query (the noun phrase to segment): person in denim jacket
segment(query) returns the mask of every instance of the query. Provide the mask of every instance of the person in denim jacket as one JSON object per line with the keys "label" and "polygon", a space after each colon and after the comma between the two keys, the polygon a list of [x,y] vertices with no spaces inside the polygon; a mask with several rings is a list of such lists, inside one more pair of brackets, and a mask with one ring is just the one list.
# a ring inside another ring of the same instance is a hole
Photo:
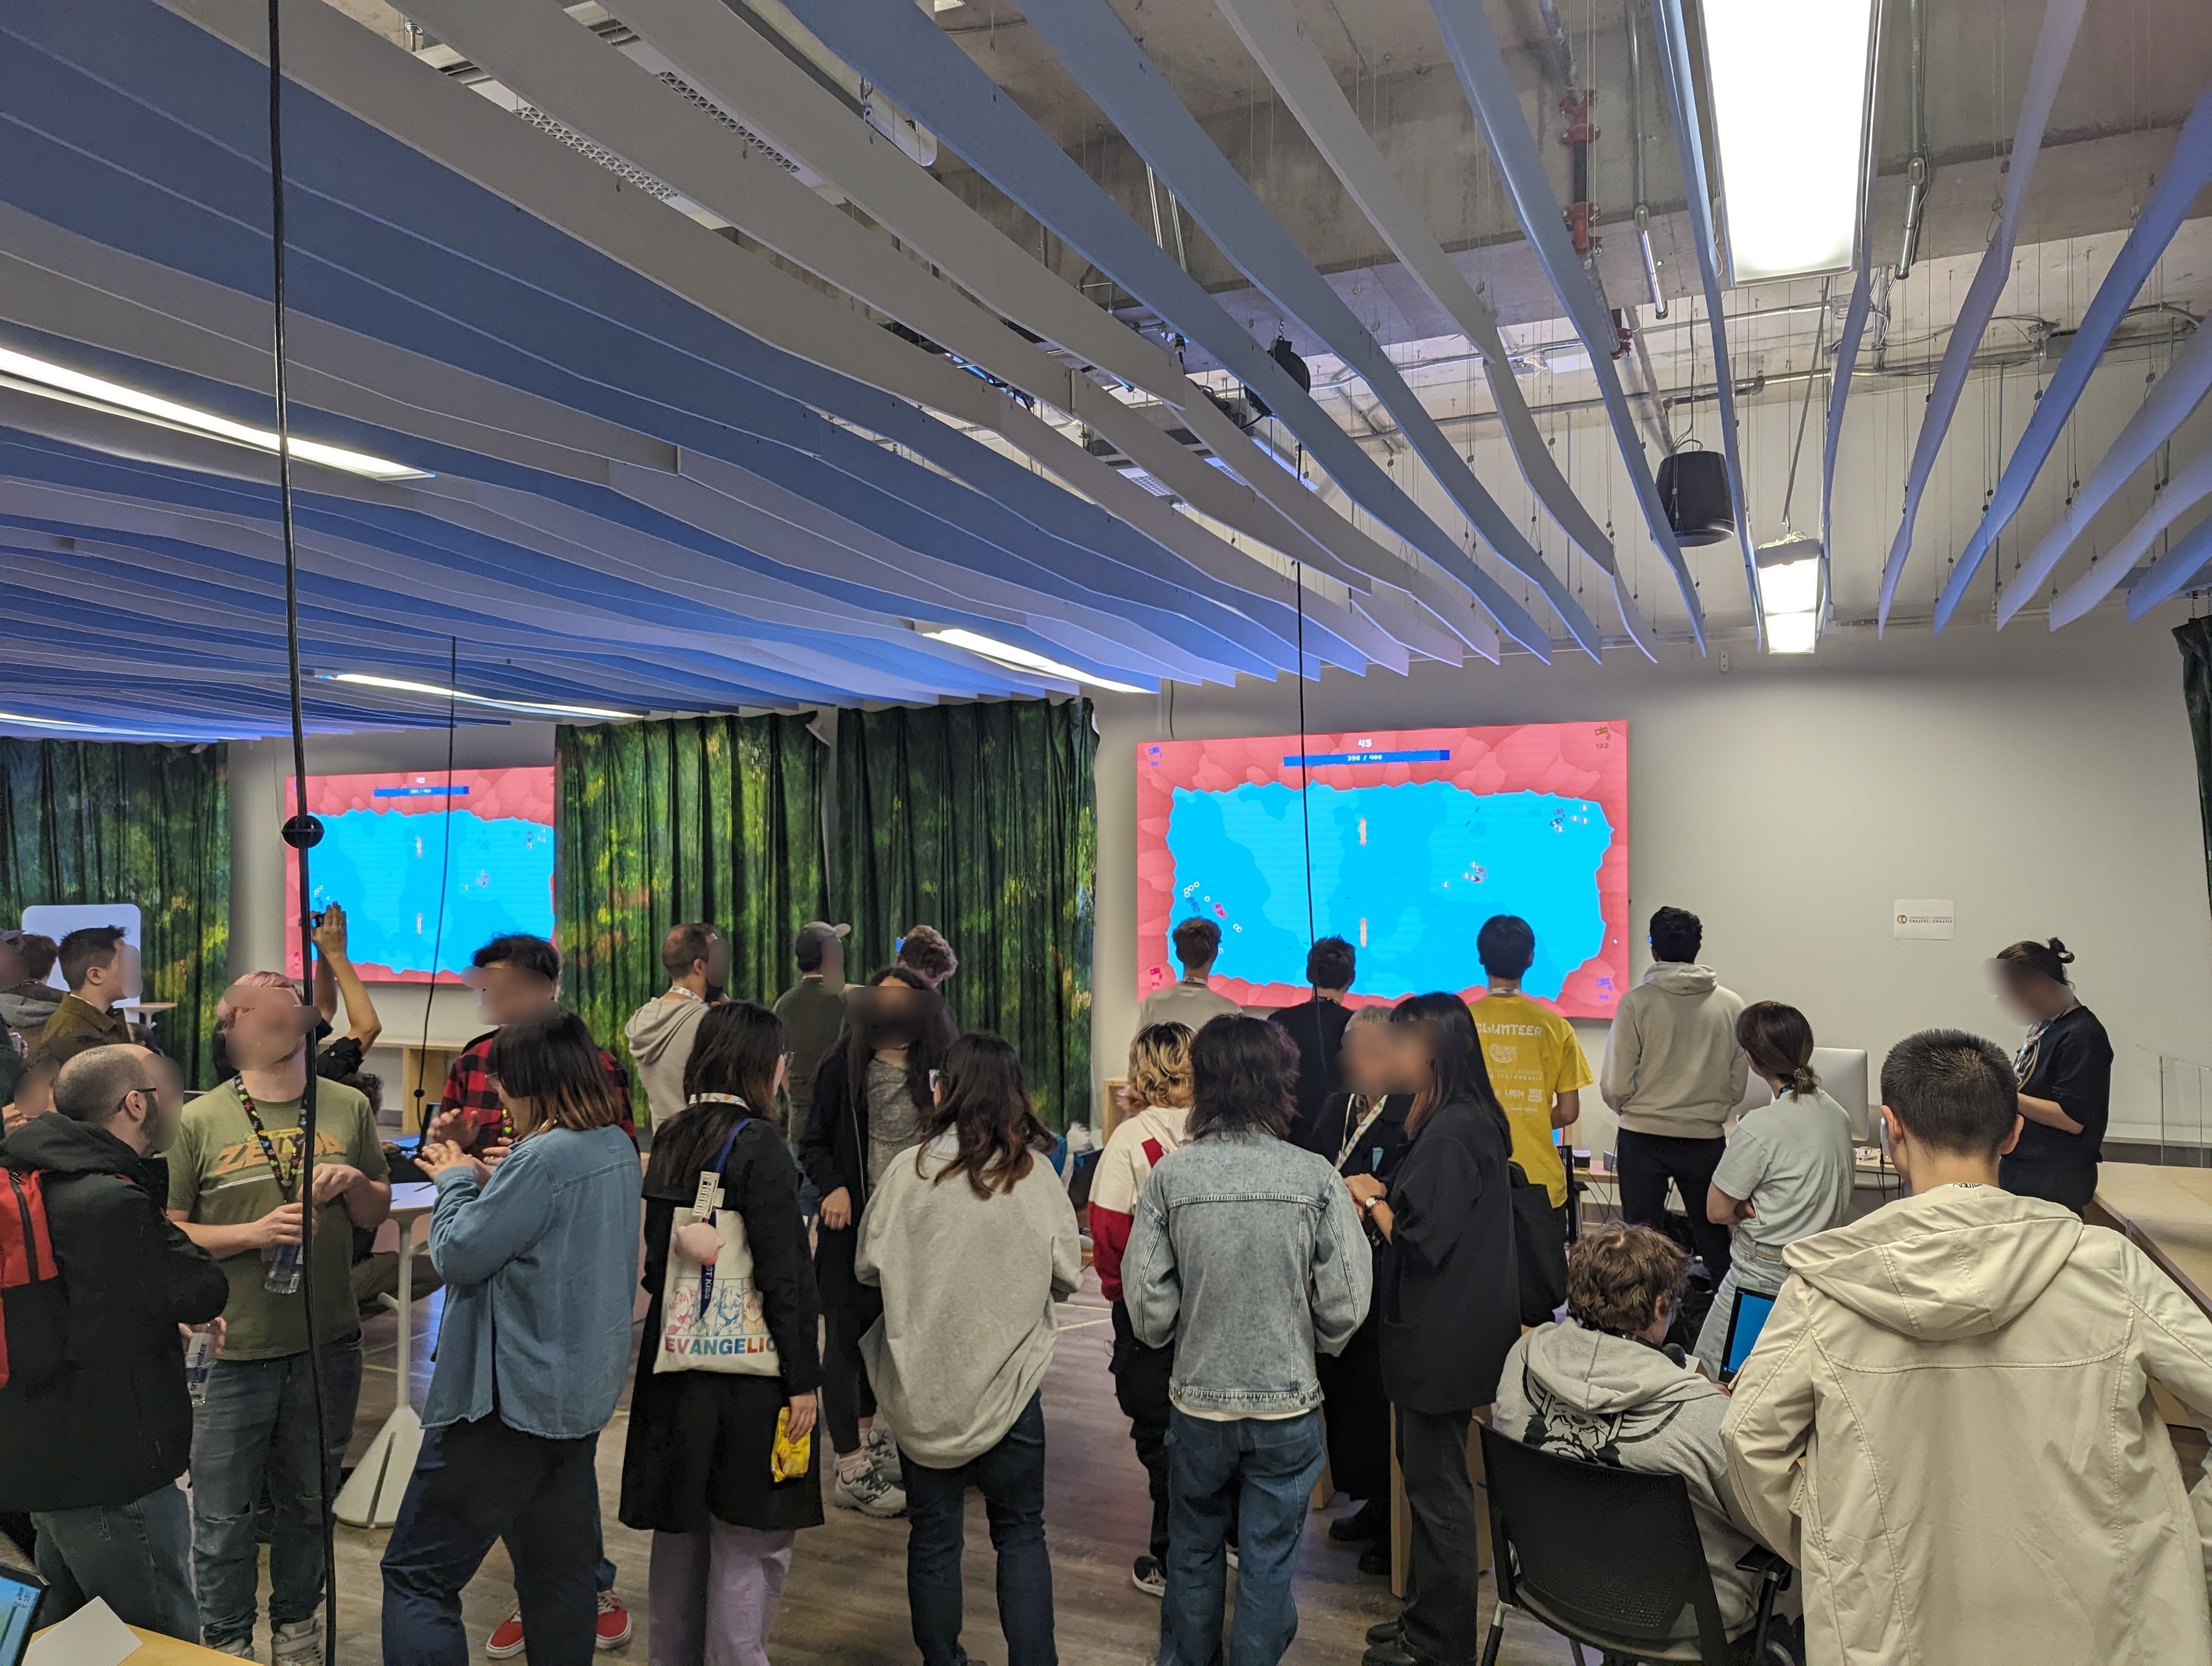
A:
{"label": "person in denim jacket", "polygon": [[1324,1456],[1315,1354],[1340,1352],[1366,1314],[1373,1277],[1370,1251],[1349,1193],[1327,1160],[1287,1143],[1297,1057],[1279,1029],[1261,1019],[1223,1016],[1206,1024],[1191,1043],[1194,1099],[1188,1143],[1159,1161],[1142,1193],[1121,1268],[1123,1295],[1136,1337],[1149,1347],[1175,1343],[1170,1436],[1170,1543],[1159,1666],[1212,1666],[1222,1655],[1228,1533],[1233,1499],[1240,1505],[1238,1616],[1225,1658],[1231,1666],[1273,1666],[1297,1634],[1290,1566]]}

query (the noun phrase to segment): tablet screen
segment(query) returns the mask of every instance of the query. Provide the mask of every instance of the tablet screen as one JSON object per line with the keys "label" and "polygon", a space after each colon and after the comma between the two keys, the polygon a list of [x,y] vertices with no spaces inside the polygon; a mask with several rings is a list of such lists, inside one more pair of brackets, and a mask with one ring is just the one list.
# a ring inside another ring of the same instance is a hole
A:
{"label": "tablet screen", "polygon": [[0,1666],[18,1666],[28,1647],[44,1587],[34,1575],[22,1571],[0,1566]]}
{"label": "tablet screen", "polygon": [[1731,1377],[1740,1371],[1753,1347],[1776,1300],[1771,1295],[1739,1289],[1734,1294],[1734,1310],[1729,1322],[1724,1359],[1724,1371]]}

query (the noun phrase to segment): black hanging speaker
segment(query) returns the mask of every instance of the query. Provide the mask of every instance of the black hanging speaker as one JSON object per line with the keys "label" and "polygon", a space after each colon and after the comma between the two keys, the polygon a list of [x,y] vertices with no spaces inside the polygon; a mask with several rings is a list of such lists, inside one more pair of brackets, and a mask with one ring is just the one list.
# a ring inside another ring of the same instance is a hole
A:
{"label": "black hanging speaker", "polygon": [[1735,519],[1723,454],[1703,450],[1685,450],[1668,455],[1660,463],[1656,483],[1671,526],[1681,545],[1696,546],[1723,541],[1734,534]]}

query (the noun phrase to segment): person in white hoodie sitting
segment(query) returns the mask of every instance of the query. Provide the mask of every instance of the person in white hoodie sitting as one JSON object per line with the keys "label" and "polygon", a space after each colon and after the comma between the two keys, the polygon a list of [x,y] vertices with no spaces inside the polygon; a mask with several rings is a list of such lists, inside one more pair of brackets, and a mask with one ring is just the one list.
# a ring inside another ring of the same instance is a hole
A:
{"label": "person in white hoodie sitting", "polygon": [[2000,1049],[1959,1031],[1929,1031],[1899,1043],[1881,1072],[1884,1134],[1909,1196],[1858,1222],[1797,1241],[1786,1250],[1790,1278],[1737,1381],[1723,1429],[1734,1489],[1753,1529],[1802,1569],[1808,1658],[1815,1666],[2003,1666],[2029,1662],[2142,1666],[2212,1659],[2205,1568],[2212,1539],[2212,1480],[2189,1493],[2149,1383],[2162,1383],[2198,1422],[2212,1426],[2212,1322],[2130,1241],[2051,1202],[2002,1191],[1998,1164],[2021,1133],[2017,1080]]}
{"label": "person in white hoodie sitting", "polygon": [[642,1006],[628,1021],[624,1033],[647,1095],[652,1122],[658,1128],[681,1113],[688,1102],[684,1089],[684,1073],[700,1023],[709,1006],[723,999],[731,963],[730,942],[717,927],[702,921],[672,925],[664,939],[659,955],[671,980],[668,990]]}
{"label": "person in white hoodie sitting", "polygon": [[1735,1033],[1744,1002],[1698,960],[1703,929],[1698,916],[1680,908],[1662,907],[1650,918],[1648,937],[1653,961],[1641,982],[1621,997],[1609,1036],[1600,1080],[1601,1095],[1620,1120],[1616,1146],[1621,1218],[1629,1224],[1660,1225],[1668,1181],[1675,1183],[1687,1210],[1696,1251],[1716,1285],[1727,1275],[1730,1262],[1729,1229],[1709,1220],[1705,1200],[1725,1149],[1723,1125],[1747,1088],[1749,1066]]}
{"label": "person in white hoodie sitting", "polygon": [[[1757,1545],[1730,1490],[1721,1432],[1729,1395],[1661,1346],[1680,1301],[1687,1275],[1687,1256],[1669,1239],[1651,1228],[1608,1224],[1589,1228],[1569,1250],[1567,1307],[1571,1322],[1542,1324],[1520,1337],[1507,1357],[1494,1404],[1493,1427],[1525,1444],[1562,1456],[1645,1473],[1677,1474],[1685,1479],[1724,1628],[1734,1637],[1753,1625],[1759,1592],[1758,1579],[1736,1564]],[[1695,1617],[1685,1609],[1680,1634],[1695,1638]]]}

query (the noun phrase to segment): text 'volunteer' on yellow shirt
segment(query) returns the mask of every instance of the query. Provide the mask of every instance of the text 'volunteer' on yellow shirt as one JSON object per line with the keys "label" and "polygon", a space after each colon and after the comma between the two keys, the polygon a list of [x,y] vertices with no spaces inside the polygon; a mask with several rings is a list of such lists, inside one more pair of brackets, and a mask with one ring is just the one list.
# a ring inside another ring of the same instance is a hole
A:
{"label": "text 'volunteer' on yellow shirt", "polygon": [[1512,1129],[1512,1157],[1532,1183],[1545,1187],[1555,1208],[1565,1206],[1567,1197],[1566,1177],[1559,1150],[1554,1143],[1551,1112],[1554,1095],[1590,1085],[1594,1077],[1573,1028],[1565,1017],[1524,995],[1492,994],[1474,1003],[1472,1011],[1483,1045],[1490,1080]]}

